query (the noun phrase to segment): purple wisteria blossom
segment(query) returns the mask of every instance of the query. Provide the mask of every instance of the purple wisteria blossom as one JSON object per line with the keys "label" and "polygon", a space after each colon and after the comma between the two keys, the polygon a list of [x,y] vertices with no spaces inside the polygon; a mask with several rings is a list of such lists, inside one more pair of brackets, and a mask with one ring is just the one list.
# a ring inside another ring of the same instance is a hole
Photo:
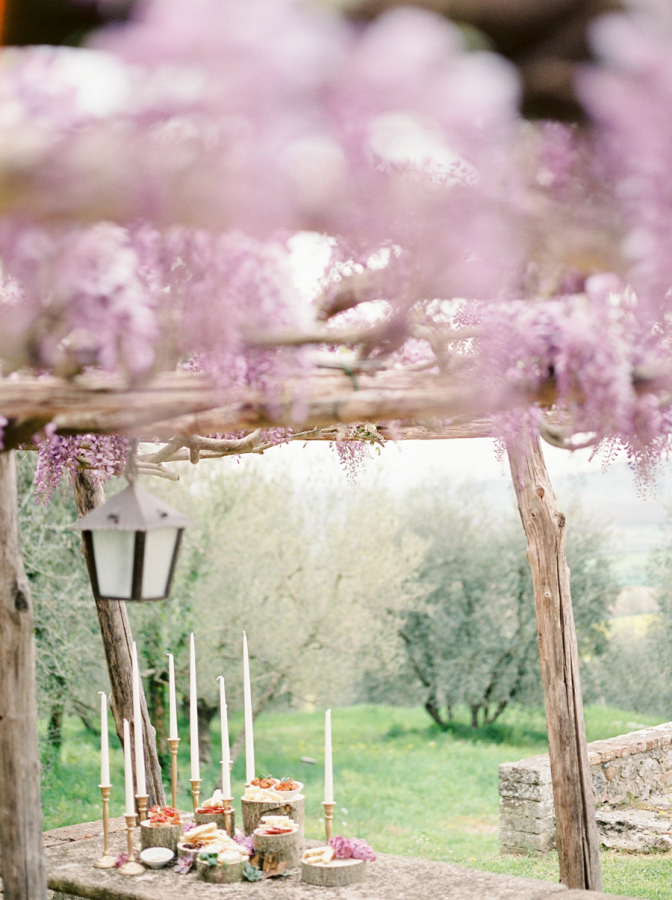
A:
{"label": "purple wisteria blossom", "polygon": [[108,371],[124,371],[136,376],[147,373],[154,362],[154,346],[159,335],[156,317],[159,288],[156,278],[156,263],[152,264],[143,245],[145,230],[131,231],[110,223],[103,223],[87,228],[53,229],[6,221],[0,224],[0,255],[4,264],[7,288],[0,303],[0,351],[16,368],[28,365],[69,375],[85,366],[95,366]]}
{"label": "purple wisteria blossom", "polygon": [[335,835],[329,840],[329,844],[334,850],[336,859],[345,859],[352,858],[371,861],[376,861],[376,854],[367,842],[363,839],[349,839],[339,835]]}
{"label": "purple wisteria blossom", "polygon": [[247,836],[240,834],[235,834],[233,839],[236,843],[248,853],[251,858],[254,854],[254,847],[253,840],[251,836]]}
{"label": "purple wisteria blossom", "polygon": [[102,486],[112,477],[122,474],[126,466],[129,450],[129,443],[124,437],[113,435],[83,435],[75,437],[63,437],[51,434],[46,436],[40,441],[38,451],[38,461],[35,480],[37,498],[46,504],[64,478],[71,486],[75,476],[79,470],[87,470],[91,475],[95,484]]}
{"label": "purple wisteria blossom", "polygon": [[[391,242],[407,250],[418,293],[446,296],[457,290],[482,295],[499,289],[515,275],[523,247],[504,203],[514,179],[511,153],[517,125],[518,82],[512,66],[493,54],[468,52],[459,28],[423,10],[392,10],[364,29],[294,0],[200,0],[188,9],[178,0],[151,0],[138,6],[132,22],[101,32],[91,43],[117,65],[105,114],[84,103],[67,78],[62,91],[54,90],[53,109],[67,108],[66,127],[59,127],[56,111],[43,122],[32,162],[18,162],[26,191],[32,182],[31,207],[35,215],[73,215],[93,219],[108,216],[125,223],[141,217],[159,226],[196,224],[218,232],[236,230],[264,238],[278,231],[319,230],[371,248]],[[21,110],[23,140],[31,138],[31,73],[39,99],[45,94],[40,74],[20,59],[4,72],[4,106]],[[57,53],[51,53],[52,81],[58,77]],[[40,147],[49,147],[48,161],[40,155]]]}
{"label": "purple wisteria blossom", "polygon": [[602,63],[585,73],[579,84],[583,99],[598,129],[599,148],[613,177],[615,191],[626,223],[623,250],[631,265],[630,276],[639,296],[640,314],[653,324],[670,312],[672,277],[670,226],[672,219],[672,185],[668,176],[672,162],[672,118],[669,113],[672,102],[672,19],[668,4],[651,5],[648,15],[643,12],[605,16],[594,25],[592,33],[594,47]]}
{"label": "purple wisteria blossom", "polygon": [[[367,461],[370,457],[369,446],[361,440],[342,439],[330,442],[330,446],[337,454],[339,462],[348,481],[352,486],[356,485],[358,477],[362,472]],[[355,434],[357,430],[357,425],[344,426],[344,430],[351,435]]]}
{"label": "purple wisteria blossom", "polygon": [[[294,0],[149,0],[136,6],[130,21],[96,34],[87,50],[43,48],[10,51],[6,56],[0,95],[3,148],[0,176],[21,190],[12,216],[13,190],[2,191],[4,217],[0,222],[0,355],[3,377],[15,371],[72,378],[101,369],[131,386],[189,360],[219,388],[223,405],[253,390],[261,401],[299,424],[305,410],[304,377],[314,372],[314,355],[290,339],[278,349],[268,335],[314,328],[376,330],[371,341],[345,342],[351,358],[367,373],[383,365],[440,375],[499,415],[492,427],[507,442],[522,430],[543,428],[542,409],[550,404],[595,445],[625,446],[635,467],[650,472],[669,445],[671,423],[664,394],[672,342],[672,115],[672,18],[663,4],[600,19],[591,34],[598,61],[581,76],[580,89],[591,122],[586,134],[557,123],[524,124],[518,110],[519,83],[512,67],[496,54],[469,50],[459,28],[425,10],[394,8],[365,26]],[[120,468],[126,445],[117,438],[57,438],[48,434],[41,444],[39,476],[42,497],[80,464],[107,476]],[[287,260],[290,238],[300,229],[323,233],[334,251],[316,306],[298,301]],[[366,445],[338,440],[335,447],[350,478],[366,453]],[[352,275],[363,277],[356,291],[340,290]],[[105,88],[100,93],[87,89],[87,73]]]}

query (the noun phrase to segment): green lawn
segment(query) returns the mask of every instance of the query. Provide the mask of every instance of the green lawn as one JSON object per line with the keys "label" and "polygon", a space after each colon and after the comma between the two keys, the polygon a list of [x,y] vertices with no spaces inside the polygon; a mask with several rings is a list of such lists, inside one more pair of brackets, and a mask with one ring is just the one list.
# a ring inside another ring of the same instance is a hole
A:
{"label": "green lawn", "polygon": [[[370,705],[333,710],[334,777],[336,801],[335,832],[365,838],[379,851],[453,862],[484,870],[558,880],[557,857],[499,857],[497,765],[546,751],[543,713],[532,709],[507,710],[498,723],[473,734],[464,713],[447,733],[437,729],[422,709],[404,709]],[[255,725],[257,773],[292,776],[305,783],[307,837],[322,837],[321,806],[323,783],[323,713],[264,714]],[[75,719],[68,719],[60,764],[45,770],[43,790],[45,829],[100,817],[98,741]],[[671,896],[672,860],[662,856],[626,856],[604,853],[603,862],[605,891],[656,900],[667,900]],[[588,740],[608,737],[661,721],[608,708],[592,707],[585,710]],[[123,812],[123,760],[115,737],[111,754],[112,816]],[[180,807],[189,809],[189,740],[183,740],[180,747]],[[202,770],[204,796],[209,796],[219,770],[214,764]],[[245,762],[242,754],[234,767],[234,798],[241,795]],[[299,762],[301,756],[318,759],[317,766]],[[241,723],[235,716],[231,723],[231,733],[235,735]],[[213,748],[219,747],[219,733],[213,733]]]}

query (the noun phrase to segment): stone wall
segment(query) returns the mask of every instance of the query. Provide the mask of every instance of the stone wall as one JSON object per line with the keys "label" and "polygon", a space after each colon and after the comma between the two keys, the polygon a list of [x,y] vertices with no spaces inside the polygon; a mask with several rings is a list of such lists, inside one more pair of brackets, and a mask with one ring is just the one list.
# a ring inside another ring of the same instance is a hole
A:
{"label": "stone wall", "polygon": [[[588,744],[588,752],[597,809],[619,807],[635,801],[646,802],[669,792],[672,784],[672,722],[613,738]],[[555,842],[555,826],[552,789],[548,753],[513,763],[503,763],[499,767],[500,821],[500,847],[502,853],[544,853],[553,847]]]}

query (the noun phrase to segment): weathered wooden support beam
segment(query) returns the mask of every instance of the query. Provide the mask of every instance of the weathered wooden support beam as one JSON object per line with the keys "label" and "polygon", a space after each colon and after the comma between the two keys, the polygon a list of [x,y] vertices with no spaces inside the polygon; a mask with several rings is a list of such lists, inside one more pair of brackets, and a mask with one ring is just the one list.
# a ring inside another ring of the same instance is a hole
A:
{"label": "weathered wooden support beam", "polygon": [[509,460],[521,518],[527,539],[527,557],[531,568],[534,587],[542,680],[545,698],[550,763],[556,821],[556,835],[561,881],[571,889],[601,890],[601,867],[591,774],[587,751],[579,668],[578,648],[570,592],[570,573],[566,559],[565,516],[559,511],[538,439],[522,438],[518,447],[509,446]]}
{"label": "weathered wooden support beam", "polygon": [[[133,734],[132,675],[131,655],[133,639],[125,603],[121,601],[96,601],[98,616],[111,686],[111,706],[118,735],[123,745],[123,718],[128,719],[131,730],[131,751],[135,773],[135,747]],[[165,797],[160,766],[156,748],[156,732],[150,721],[143,689],[141,683],[141,701],[143,724],[144,752],[149,807],[155,804],[165,805]],[[78,513],[80,517],[105,502],[103,488],[96,486],[88,472],[82,471],[75,476],[74,490]],[[85,555],[86,550],[82,541],[82,548]]]}
{"label": "weathered wooden support beam", "polygon": [[15,457],[13,452],[1,452],[0,457],[0,847],[5,900],[47,900],[46,868],[43,847],[35,672],[35,655],[32,601],[20,551]]}
{"label": "weathered wooden support beam", "polygon": [[282,394],[270,401],[258,391],[250,388],[242,399],[227,403],[221,392],[201,376],[186,373],[161,375],[149,384],[133,388],[105,375],[84,376],[69,382],[55,377],[0,379],[0,415],[9,420],[3,431],[4,446],[11,449],[27,442],[49,422],[59,434],[108,433],[124,434],[144,440],[171,440],[177,435],[210,435],[272,427],[287,427],[304,430],[345,423],[399,421],[417,425],[432,420],[472,420],[538,400],[547,405],[556,397],[552,385],[530,397],[506,393],[499,396],[485,394],[467,378],[462,381],[431,373],[390,370],[357,376],[355,384],[345,372],[320,371],[311,378],[287,384]]}
{"label": "weathered wooden support beam", "polygon": [[[55,376],[0,378],[0,415],[8,420],[2,435],[5,450],[26,444],[49,423],[61,435],[94,433],[123,434],[144,441],[168,441],[192,435],[207,436],[276,427],[305,431],[344,424],[402,422],[405,428],[437,423],[438,431],[451,425],[459,433],[475,423],[478,427],[469,434],[449,433],[441,437],[481,436],[485,419],[495,414],[536,404],[549,411],[557,401],[557,388],[552,376],[534,390],[516,390],[505,382],[486,392],[468,368],[448,373],[392,368],[371,373],[351,374],[323,369],[288,381],[273,399],[254,388],[246,389],[233,401],[202,375],[184,372],[164,372],[147,384],[130,385],[117,376],[91,372],[69,381]],[[663,369],[647,372],[633,371],[633,388],[638,394],[655,393],[666,406],[672,401],[672,374]],[[555,428],[562,447],[571,435],[571,422],[565,418],[562,429]]]}

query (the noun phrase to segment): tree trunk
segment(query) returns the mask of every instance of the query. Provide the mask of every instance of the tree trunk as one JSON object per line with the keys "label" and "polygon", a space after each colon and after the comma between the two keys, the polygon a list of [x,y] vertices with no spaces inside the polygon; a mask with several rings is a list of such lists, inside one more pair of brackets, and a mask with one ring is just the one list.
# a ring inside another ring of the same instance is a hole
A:
{"label": "tree trunk", "polygon": [[155,728],[156,746],[157,754],[161,768],[169,772],[171,759],[171,755],[169,751],[165,684],[155,672],[149,679],[148,695],[147,700],[150,717],[154,724]]}
{"label": "tree trunk", "polygon": [[216,713],[219,712],[219,706],[211,706],[198,697],[197,708],[198,716],[199,758],[202,764],[207,765],[212,762],[212,742],[210,730],[210,724]]}
{"label": "tree trunk", "polygon": [[493,724],[499,717],[507,706],[509,701],[507,700],[501,700],[496,707],[495,712],[491,715],[489,714],[489,710],[486,709],[486,713],[484,719],[484,725]]}
{"label": "tree trunk", "polygon": [[63,722],[63,702],[60,701],[51,705],[47,736],[49,745],[53,749],[55,756],[59,756],[63,740],[62,726]]}
{"label": "tree trunk", "polygon": [[53,699],[51,703],[47,734],[47,738],[50,764],[60,759],[60,755],[63,739],[62,729],[65,700],[67,693],[67,686],[66,679],[56,672],[52,671],[49,678],[50,695]]}
{"label": "tree trunk", "polygon": [[[124,601],[96,601],[97,609],[111,686],[111,706],[118,735],[123,745],[123,719],[128,719],[131,732],[131,749],[135,773],[132,696],[132,671],[131,652],[133,639]],[[156,749],[155,733],[149,718],[141,682],[141,698],[146,776],[149,807],[156,804],[165,805],[165,798],[160,767]],[[96,487],[88,473],[80,472],[75,477],[74,490],[78,513],[81,517],[104,502],[103,488]]]}
{"label": "tree trunk", "polygon": [[14,453],[0,453],[0,847],[5,900],[47,900],[46,868],[43,848],[38,739],[32,601],[20,551],[15,459]]}
{"label": "tree trunk", "polygon": [[570,889],[601,890],[601,868],[591,775],[587,751],[579,670],[578,649],[570,593],[570,574],[566,560],[565,517],[559,512],[538,440],[527,439],[523,447],[509,448],[509,460],[520,513],[527,540],[527,557],[531,567],[534,587],[542,678],[545,696],[549,752],[556,820],[556,834],[561,880]]}
{"label": "tree trunk", "polygon": [[424,705],[425,709],[432,719],[443,729],[447,729],[447,723],[450,719],[450,715],[448,713],[448,720],[444,721],[441,716],[440,708],[437,702],[436,695],[432,689]]}

